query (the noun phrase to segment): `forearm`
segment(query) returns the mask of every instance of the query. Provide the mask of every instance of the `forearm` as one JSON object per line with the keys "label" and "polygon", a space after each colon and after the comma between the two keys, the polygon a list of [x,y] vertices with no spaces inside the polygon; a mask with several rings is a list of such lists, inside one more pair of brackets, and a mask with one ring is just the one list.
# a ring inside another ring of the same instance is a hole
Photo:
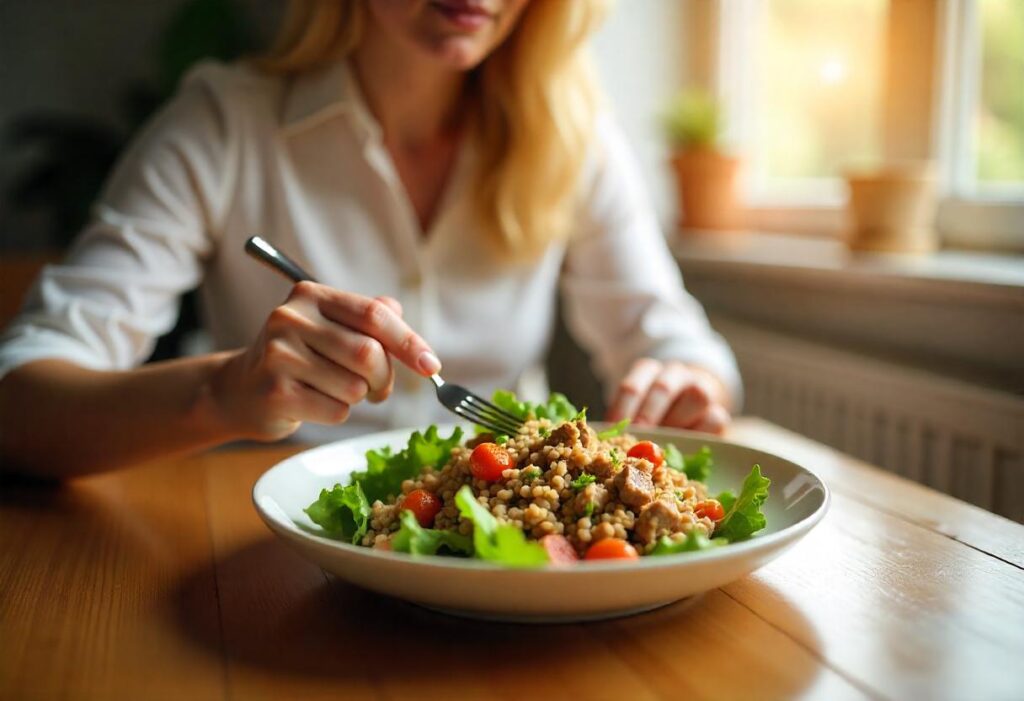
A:
{"label": "forearm", "polygon": [[61,360],[39,360],[13,370],[0,383],[0,456],[5,469],[42,477],[63,478],[132,465],[151,459],[203,449],[241,437],[218,407],[212,392],[216,374],[231,354],[215,354],[148,365],[132,371],[110,372],[89,370]]}

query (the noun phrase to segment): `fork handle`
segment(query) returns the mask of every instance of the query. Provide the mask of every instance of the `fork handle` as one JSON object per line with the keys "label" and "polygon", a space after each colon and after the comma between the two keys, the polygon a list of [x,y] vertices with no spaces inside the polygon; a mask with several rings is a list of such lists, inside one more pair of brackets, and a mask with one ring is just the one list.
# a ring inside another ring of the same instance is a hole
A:
{"label": "fork handle", "polygon": [[252,236],[245,242],[245,250],[249,255],[270,268],[284,275],[296,283],[303,281],[316,282],[314,278],[297,263],[265,240],[258,236]]}

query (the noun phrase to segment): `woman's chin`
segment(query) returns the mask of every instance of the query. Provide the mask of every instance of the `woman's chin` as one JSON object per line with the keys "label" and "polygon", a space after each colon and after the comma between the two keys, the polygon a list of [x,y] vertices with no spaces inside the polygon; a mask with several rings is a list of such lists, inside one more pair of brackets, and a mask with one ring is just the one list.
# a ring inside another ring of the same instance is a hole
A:
{"label": "woman's chin", "polygon": [[484,59],[488,53],[487,47],[480,46],[479,42],[467,37],[449,37],[432,47],[430,53],[432,58],[446,68],[457,71],[468,71],[477,67]]}

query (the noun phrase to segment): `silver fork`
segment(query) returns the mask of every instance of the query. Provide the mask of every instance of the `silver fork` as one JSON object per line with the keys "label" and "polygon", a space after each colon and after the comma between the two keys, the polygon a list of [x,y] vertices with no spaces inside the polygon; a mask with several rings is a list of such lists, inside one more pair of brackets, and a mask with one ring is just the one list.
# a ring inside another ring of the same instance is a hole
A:
{"label": "silver fork", "polygon": [[[484,427],[496,435],[515,436],[522,425],[522,420],[461,386],[445,382],[439,374],[435,373],[429,377],[435,386],[437,397],[441,404],[460,417]],[[245,251],[252,257],[296,283],[303,281],[317,281],[296,262],[259,236],[252,236],[245,242]]]}

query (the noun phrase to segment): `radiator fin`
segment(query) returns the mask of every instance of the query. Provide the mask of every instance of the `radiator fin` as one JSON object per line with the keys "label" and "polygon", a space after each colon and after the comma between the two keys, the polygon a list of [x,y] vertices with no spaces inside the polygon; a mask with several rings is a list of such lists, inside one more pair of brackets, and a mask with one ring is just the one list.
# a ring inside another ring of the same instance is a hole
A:
{"label": "radiator fin", "polygon": [[1024,398],[954,380],[906,366],[791,337],[730,320],[715,320],[715,325],[731,343],[737,356],[746,387],[745,413],[759,416],[888,470],[1020,522],[1024,522]]}

